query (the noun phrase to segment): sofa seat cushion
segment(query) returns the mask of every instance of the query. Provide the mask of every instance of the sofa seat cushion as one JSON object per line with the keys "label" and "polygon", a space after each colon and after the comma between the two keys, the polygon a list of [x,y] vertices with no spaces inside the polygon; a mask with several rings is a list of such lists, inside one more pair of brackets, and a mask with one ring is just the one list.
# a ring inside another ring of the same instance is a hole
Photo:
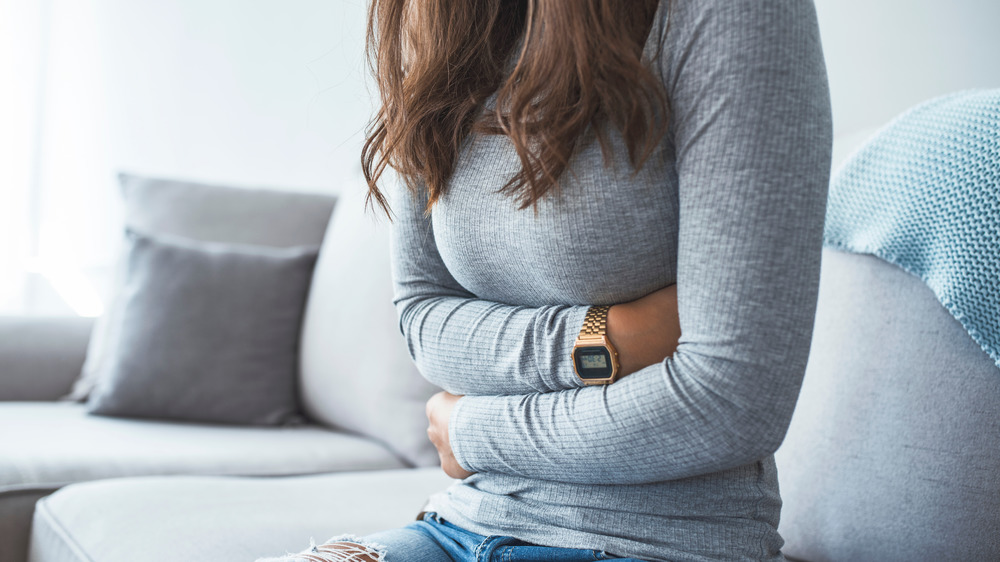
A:
{"label": "sofa seat cushion", "polygon": [[19,403],[0,403],[0,441],[3,451],[0,457],[0,494],[13,490],[57,488],[70,483],[112,477],[175,474],[248,475],[289,475],[339,471],[399,468],[404,466],[392,453],[372,440],[309,425],[281,428],[259,428],[110,418],[87,415],[83,405],[72,403],[23,402]]}
{"label": "sofa seat cushion", "polygon": [[280,478],[186,477],[150,477],[106,480],[69,486],[37,503],[31,541],[31,562],[166,562],[208,560],[215,562],[249,562],[258,558],[302,551],[313,540],[320,543],[337,534],[351,533],[361,535],[412,522],[429,495],[448,486],[452,481],[438,468],[428,468]]}

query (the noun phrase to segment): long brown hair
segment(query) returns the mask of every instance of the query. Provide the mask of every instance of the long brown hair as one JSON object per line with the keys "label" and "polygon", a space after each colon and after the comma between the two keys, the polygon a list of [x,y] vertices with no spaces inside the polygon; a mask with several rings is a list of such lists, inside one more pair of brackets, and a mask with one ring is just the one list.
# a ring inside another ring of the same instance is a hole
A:
{"label": "long brown hair", "polygon": [[[642,61],[642,53],[658,1],[616,0],[371,0],[366,41],[369,59],[381,97],[381,107],[369,125],[361,164],[369,187],[369,203],[373,199],[388,213],[388,203],[376,184],[387,166],[394,168],[411,190],[426,188],[431,207],[443,193],[455,167],[463,141],[470,133],[503,134],[510,138],[523,168],[501,188],[516,199],[520,209],[531,206],[557,184],[583,131],[592,126],[607,164],[609,159],[608,125],[621,132],[633,170],[639,170],[667,128],[667,100],[660,81]],[[484,111],[485,102],[496,91],[495,108]],[[517,49],[513,70],[508,67]]]}

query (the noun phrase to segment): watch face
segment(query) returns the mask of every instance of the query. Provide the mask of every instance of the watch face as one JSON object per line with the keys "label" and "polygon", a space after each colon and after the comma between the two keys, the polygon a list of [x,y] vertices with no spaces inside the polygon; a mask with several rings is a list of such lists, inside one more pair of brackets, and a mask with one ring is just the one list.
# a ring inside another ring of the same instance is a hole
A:
{"label": "watch face", "polygon": [[602,346],[593,346],[591,347],[581,347],[574,350],[574,358],[577,372],[580,377],[584,379],[605,379],[612,376],[613,366],[611,355],[609,350]]}

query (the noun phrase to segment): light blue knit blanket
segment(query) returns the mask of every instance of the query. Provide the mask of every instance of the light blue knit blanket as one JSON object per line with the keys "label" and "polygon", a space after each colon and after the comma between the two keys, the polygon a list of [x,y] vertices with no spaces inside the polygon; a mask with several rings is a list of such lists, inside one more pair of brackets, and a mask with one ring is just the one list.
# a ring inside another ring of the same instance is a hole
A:
{"label": "light blue knit blanket", "polygon": [[919,276],[990,357],[1000,366],[1000,90],[962,92],[938,98],[909,110],[881,130],[850,158],[835,176],[831,186],[825,229],[825,245],[850,252],[873,254]]}

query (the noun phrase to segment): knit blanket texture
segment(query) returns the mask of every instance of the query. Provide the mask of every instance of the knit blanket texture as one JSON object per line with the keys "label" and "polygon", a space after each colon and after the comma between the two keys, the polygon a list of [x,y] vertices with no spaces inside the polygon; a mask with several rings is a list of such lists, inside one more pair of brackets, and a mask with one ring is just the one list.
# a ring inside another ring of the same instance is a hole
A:
{"label": "knit blanket texture", "polygon": [[988,355],[1000,366],[1000,90],[978,90],[947,95],[915,107],[889,123],[848,159],[832,180],[825,225],[825,245],[849,252],[873,254],[920,277]]}

